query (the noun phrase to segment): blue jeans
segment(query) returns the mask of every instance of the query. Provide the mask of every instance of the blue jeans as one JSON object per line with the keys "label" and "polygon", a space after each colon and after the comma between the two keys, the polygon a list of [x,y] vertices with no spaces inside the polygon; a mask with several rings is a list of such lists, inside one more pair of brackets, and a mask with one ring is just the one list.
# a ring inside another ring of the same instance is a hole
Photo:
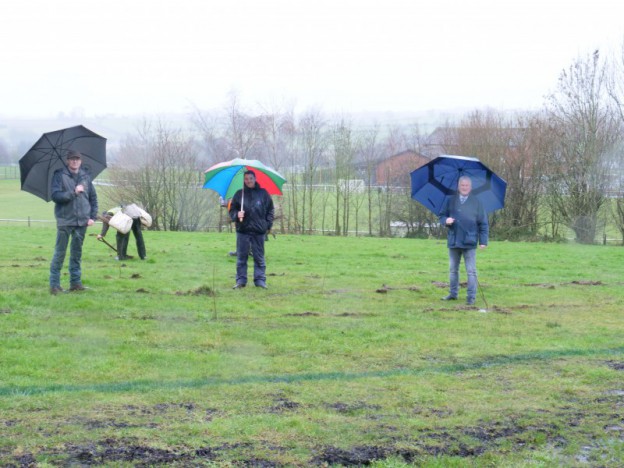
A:
{"label": "blue jeans", "polygon": [[464,262],[467,275],[467,301],[475,301],[478,283],[476,265],[476,249],[449,248],[449,271],[450,287],[449,294],[454,297],[458,297],[459,287],[459,269],[461,257],[464,256]]}
{"label": "blue jeans", "polygon": [[264,252],[265,234],[247,233],[237,232],[237,257],[236,280],[236,284],[246,284],[247,282],[248,257],[251,249],[254,262],[254,284],[266,284],[266,273],[265,275],[266,266]]}
{"label": "blue jeans", "polygon": [[82,247],[87,228],[86,226],[64,226],[62,227],[57,227],[57,234],[54,255],[50,267],[50,277],[49,279],[50,287],[60,287],[60,276],[66,254],[68,244],[71,238],[69,265],[70,281],[70,285],[81,284],[81,263]]}

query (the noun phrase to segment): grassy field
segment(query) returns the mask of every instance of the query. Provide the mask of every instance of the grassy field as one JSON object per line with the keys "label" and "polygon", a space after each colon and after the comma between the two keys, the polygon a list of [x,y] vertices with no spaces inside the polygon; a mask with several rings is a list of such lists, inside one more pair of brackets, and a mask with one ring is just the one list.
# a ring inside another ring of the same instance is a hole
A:
{"label": "grassy field", "polygon": [[495,242],[477,255],[481,287],[476,308],[438,300],[446,293],[447,255],[443,241],[428,240],[279,236],[267,243],[268,289],[234,290],[234,234],[145,232],[149,260],[113,261],[114,253],[91,234],[84,243],[83,280],[89,291],[49,296],[47,282],[55,229],[0,226],[0,426],[0,465],[74,466],[93,465],[263,466],[358,465],[389,466],[621,466],[624,462],[624,371],[622,267],[624,249],[616,247]]}
{"label": "grassy field", "polygon": [[[43,200],[29,193],[20,190],[20,180],[8,179],[6,180],[0,180],[0,220],[31,220],[31,227],[44,226],[54,223],[54,202],[47,203]],[[104,190],[98,190],[98,199],[101,211],[111,206],[105,195]],[[0,225],[19,225],[23,226],[27,223],[23,221],[16,222],[12,221],[0,221]]]}

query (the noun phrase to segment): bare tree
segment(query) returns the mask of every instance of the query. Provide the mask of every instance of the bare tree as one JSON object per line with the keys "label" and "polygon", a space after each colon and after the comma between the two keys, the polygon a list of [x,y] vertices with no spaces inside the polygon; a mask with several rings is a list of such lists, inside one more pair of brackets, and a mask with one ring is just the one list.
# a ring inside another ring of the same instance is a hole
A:
{"label": "bare tree", "polygon": [[[612,196],[611,205],[611,211],[616,226],[622,238],[622,245],[624,245],[624,138],[620,132],[620,137],[617,145],[612,153],[612,184],[610,192]],[[621,126],[624,127],[624,40],[623,40],[618,55],[614,57],[608,82],[608,89],[609,95],[613,103]]]}
{"label": "bare tree", "polygon": [[172,230],[195,230],[205,225],[211,210],[206,193],[201,188],[201,168],[198,167],[196,149],[191,138],[185,135],[181,129],[172,129],[160,121],[153,124],[145,121],[134,136],[127,137],[120,150],[117,164],[110,169],[112,185],[109,191],[110,198],[117,203],[137,202],[144,206],[153,216],[153,229]]}
{"label": "bare tree", "polygon": [[545,173],[544,162],[552,150],[551,146],[546,144],[548,140],[547,123],[536,116],[526,115],[507,116],[494,110],[481,111],[477,110],[466,116],[461,122],[459,127],[449,129],[454,149],[458,154],[477,157],[507,182],[507,189],[504,209],[491,215],[492,231],[506,238],[536,237],[539,228],[538,220],[542,182],[541,175]]}
{"label": "bare tree", "polygon": [[373,207],[374,203],[373,199],[376,194],[373,186],[375,182],[375,169],[377,164],[381,157],[381,147],[379,143],[379,135],[380,129],[379,124],[375,123],[371,128],[363,132],[359,141],[359,152],[364,165],[364,181],[366,189],[366,198],[368,209],[367,218],[368,232],[369,236],[373,236]]}
{"label": "bare tree", "polygon": [[619,124],[611,102],[607,98],[607,70],[597,50],[587,57],[578,59],[566,70],[562,71],[559,80],[557,90],[548,97],[547,111],[555,136],[554,170],[549,185],[552,204],[551,208],[561,215],[565,222],[575,233],[577,240],[582,243],[594,243],[597,230],[600,212],[604,205],[610,184],[609,177],[611,170],[608,156],[615,144],[618,136]]}
{"label": "bare tree", "polygon": [[223,132],[223,120],[217,113],[211,112],[204,112],[196,108],[194,113],[191,117],[191,121],[199,135],[201,147],[200,162],[203,162],[207,168],[226,159],[228,151],[225,139],[222,134]]}
{"label": "bare tree", "polygon": [[342,234],[347,236],[349,225],[349,198],[352,190],[351,183],[353,171],[354,149],[352,139],[352,130],[350,122],[342,119],[334,125],[332,132],[332,147],[335,175],[336,198],[335,199],[335,234],[338,235]]}
{"label": "bare tree", "polygon": [[226,129],[225,136],[229,156],[227,159],[235,158],[252,159],[256,159],[258,148],[258,144],[261,140],[262,129],[263,127],[262,118],[258,116],[252,116],[242,110],[238,97],[236,93],[231,93],[229,102],[226,109],[228,122]]}
{"label": "bare tree", "polygon": [[[294,152],[295,133],[296,133],[293,110],[283,111],[280,109],[266,109],[260,120],[261,125],[259,129],[259,156],[261,160],[281,173],[283,173],[283,168],[287,162],[290,154]],[[285,221],[283,213],[283,198],[274,198],[275,208],[275,220],[280,226],[282,233],[285,227]]]}
{"label": "bare tree", "polygon": [[318,110],[310,110],[299,119],[297,145],[300,153],[302,192],[301,226],[304,227],[307,220],[307,231],[312,233],[315,225],[315,202],[318,192],[315,188],[315,184],[319,182],[317,177],[319,168],[324,158],[327,147],[327,140],[325,128],[326,124],[325,119]]}

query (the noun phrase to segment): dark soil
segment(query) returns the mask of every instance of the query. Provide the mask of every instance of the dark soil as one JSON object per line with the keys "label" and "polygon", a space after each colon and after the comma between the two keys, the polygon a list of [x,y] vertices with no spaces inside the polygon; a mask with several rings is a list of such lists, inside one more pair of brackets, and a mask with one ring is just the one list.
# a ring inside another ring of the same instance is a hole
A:
{"label": "dark soil", "polygon": [[193,290],[190,290],[186,292],[177,291],[175,294],[179,296],[184,296],[188,295],[195,296],[211,296],[209,297],[215,296],[215,291],[211,288],[207,286],[201,286]]}
{"label": "dark soil", "polygon": [[[624,436],[623,417],[624,389],[617,387],[585,402],[576,399],[557,408],[538,411],[534,414],[503,415],[497,420],[484,420],[470,426],[444,426],[445,418],[452,416],[450,409],[421,406],[414,407],[413,412],[426,420],[431,418],[436,424],[408,434],[386,423],[387,415],[383,407],[360,401],[341,401],[320,403],[327,409],[349,417],[362,417],[375,422],[371,429],[380,434],[375,444],[346,446],[324,445],[310,448],[311,452],[309,459],[300,461],[302,466],[369,466],[375,461],[391,457],[416,465],[431,457],[446,455],[470,459],[469,464],[478,463],[477,457],[490,452],[541,449],[545,444],[563,449],[569,444],[560,432],[583,437],[592,437],[583,431],[587,420],[593,424],[599,419],[605,432],[617,437]],[[230,466],[271,467],[285,466],[278,462],[283,454],[289,452],[290,447],[270,445],[265,442],[212,444],[209,439],[199,447],[176,446],[163,448],[163,442],[151,444],[132,437],[96,439],[91,441],[39,447],[31,452],[0,450],[0,464],[9,467],[36,467],[40,459],[52,466],[134,466],[138,467],[159,466],[187,467],[226,463]],[[153,416],[161,420],[163,415],[173,418],[202,419],[209,422],[215,417],[224,417],[225,413],[217,408],[206,408],[195,402],[163,403],[150,406],[128,405],[105,411],[107,418],[93,419],[70,415],[63,423],[68,426],[79,425],[87,431],[96,431],[109,428],[124,430],[127,434],[133,427],[160,430]],[[287,417],[304,409],[303,405],[287,397],[284,392],[272,395],[273,404],[267,408],[268,412]],[[598,363],[617,371],[624,371],[624,360],[606,360]],[[14,420],[3,420],[0,414],[0,427],[12,427],[22,422]],[[588,460],[592,455],[592,450],[601,450],[588,439],[586,450]]]}

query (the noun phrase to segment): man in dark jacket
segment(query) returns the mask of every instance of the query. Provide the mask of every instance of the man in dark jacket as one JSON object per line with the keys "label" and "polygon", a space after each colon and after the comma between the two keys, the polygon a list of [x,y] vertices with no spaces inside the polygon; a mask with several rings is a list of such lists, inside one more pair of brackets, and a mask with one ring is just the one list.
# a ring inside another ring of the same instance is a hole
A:
{"label": "man in dark jacket", "polygon": [[232,221],[236,223],[237,241],[237,264],[235,289],[245,287],[247,283],[247,264],[250,248],[253,252],[254,268],[254,285],[266,289],[266,266],[264,252],[264,244],[267,233],[271,230],[274,217],[274,208],[273,201],[269,193],[256,182],[255,173],[251,170],[244,172],[244,187],[235,193],[230,204],[229,215]]}
{"label": "man in dark jacket", "polygon": [[81,263],[82,247],[87,227],[93,225],[97,215],[98,206],[97,195],[90,176],[85,170],[81,169],[82,160],[79,152],[69,150],[66,157],[67,166],[57,170],[53,173],[51,196],[55,204],[55,216],[57,223],[57,234],[54,254],[50,267],[50,276],[49,281],[51,294],[56,294],[63,291],[60,284],[60,275],[66,254],[68,244],[71,238],[69,267],[70,279],[70,291],[79,291],[85,289],[81,281]]}
{"label": "man in dark jacket", "polygon": [[439,219],[441,224],[445,225],[448,229],[447,236],[447,243],[449,252],[450,278],[450,285],[449,294],[442,300],[457,300],[459,290],[459,267],[462,255],[468,279],[467,284],[467,305],[474,305],[476,297],[478,283],[476,265],[476,249],[478,245],[482,249],[487,246],[489,230],[487,215],[479,199],[471,194],[472,182],[468,176],[461,176],[458,182],[458,193],[446,201],[440,213]]}

